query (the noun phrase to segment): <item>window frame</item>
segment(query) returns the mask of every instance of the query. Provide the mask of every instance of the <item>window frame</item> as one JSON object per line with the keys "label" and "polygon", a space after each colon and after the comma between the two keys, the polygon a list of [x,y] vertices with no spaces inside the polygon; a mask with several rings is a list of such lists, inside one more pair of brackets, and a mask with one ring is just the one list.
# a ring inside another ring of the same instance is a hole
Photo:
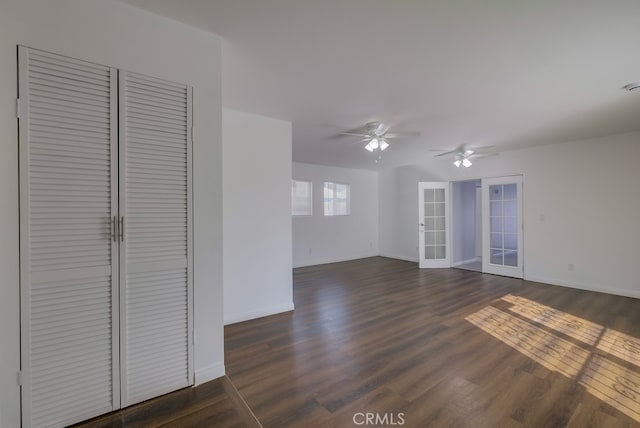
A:
{"label": "window frame", "polygon": [[[323,181],[323,215],[326,217],[334,217],[351,216],[351,185],[348,183],[339,182],[335,181]],[[336,191],[336,185],[345,186],[346,188],[346,196],[345,200],[346,206],[346,213],[335,213],[335,205],[337,199],[335,195]],[[334,195],[332,198],[334,208],[333,213],[327,213],[327,198],[326,193],[327,189],[327,185],[333,185],[333,189]]]}
{"label": "window frame", "polygon": [[[292,178],[291,201],[291,216],[298,218],[313,217],[313,180],[300,179]],[[309,191],[308,202],[309,214],[298,214],[294,213],[294,190],[293,186],[296,182],[308,184]]]}

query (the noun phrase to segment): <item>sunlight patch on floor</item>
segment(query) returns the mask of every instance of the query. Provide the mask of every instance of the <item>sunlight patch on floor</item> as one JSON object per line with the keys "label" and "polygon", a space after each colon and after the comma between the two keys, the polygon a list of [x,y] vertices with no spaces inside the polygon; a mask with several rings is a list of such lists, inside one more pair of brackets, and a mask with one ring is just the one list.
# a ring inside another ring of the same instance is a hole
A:
{"label": "sunlight patch on floor", "polygon": [[604,328],[600,325],[589,321],[566,313],[522,297],[509,294],[501,299],[515,305],[508,310],[525,317],[590,345],[593,345],[598,339]]}
{"label": "sunlight patch on floor", "polygon": [[465,319],[508,345],[539,363],[550,370],[558,372],[570,378],[576,377],[586,362],[589,352],[566,340],[561,338],[496,308],[489,305]]}
{"label": "sunlight patch on floor", "polygon": [[[640,423],[640,374],[621,365],[601,354],[606,353],[639,367],[640,373],[640,340],[634,337],[558,310],[528,299],[510,294],[501,299],[513,305],[507,310],[528,320],[523,319],[490,305],[466,317],[469,322],[550,370],[555,371],[571,379],[576,379],[592,395],[614,407]],[[582,343],[577,344],[540,327],[532,322],[535,322]]]}
{"label": "sunlight patch on floor", "polygon": [[640,376],[636,373],[625,368],[609,360],[602,356],[595,354],[589,364],[581,378],[579,383],[585,387],[589,393],[626,414],[635,420],[640,422]]}
{"label": "sunlight patch on floor", "polygon": [[607,329],[601,339],[596,348],[622,359],[635,365],[640,367],[640,340],[632,336],[611,329]]}

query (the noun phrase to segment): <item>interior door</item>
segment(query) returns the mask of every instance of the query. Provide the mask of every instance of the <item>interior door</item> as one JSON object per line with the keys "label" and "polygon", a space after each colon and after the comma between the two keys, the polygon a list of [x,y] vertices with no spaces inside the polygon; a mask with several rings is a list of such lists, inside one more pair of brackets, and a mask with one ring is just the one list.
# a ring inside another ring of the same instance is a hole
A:
{"label": "interior door", "polygon": [[114,219],[117,214],[117,124],[116,71],[112,68],[20,46],[19,51],[19,93],[21,310],[22,427],[63,427],[119,408],[118,312],[117,247]]}
{"label": "interior door", "polygon": [[420,182],[418,187],[419,213],[419,268],[447,268],[451,265],[449,238],[449,198],[450,186],[449,182]]}
{"label": "interior door", "polygon": [[505,177],[482,179],[483,242],[483,272],[519,278],[523,278],[523,219],[522,176]]}
{"label": "interior door", "polygon": [[129,72],[119,71],[120,97],[120,161],[119,165],[120,181],[120,279],[123,286],[120,296],[122,406],[128,406],[193,384],[192,299],[193,272],[192,268],[191,173],[191,87]]}

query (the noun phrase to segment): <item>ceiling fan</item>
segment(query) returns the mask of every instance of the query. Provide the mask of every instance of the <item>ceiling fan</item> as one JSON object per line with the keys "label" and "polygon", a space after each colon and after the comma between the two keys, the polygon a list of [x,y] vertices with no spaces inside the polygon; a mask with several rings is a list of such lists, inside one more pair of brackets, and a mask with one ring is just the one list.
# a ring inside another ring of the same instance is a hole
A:
{"label": "ceiling fan", "polygon": [[417,132],[399,132],[389,133],[390,126],[379,121],[369,122],[362,128],[351,131],[339,133],[342,135],[355,136],[364,137],[359,141],[368,143],[364,147],[367,151],[372,152],[377,150],[384,151],[389,147],[389,140],[392,139],[413,137],[421,135]]}
{"label": "ceiling fan", "polygon": [[461,144],[452,150],[442,149],[432,149],[432,151],[443,151],[445,152],[434,156],[439,157],[443,157],[448,156],[454,158],[453,164],[457,167],[463,166],[463,167],[467,168],[473,165],[471,159],[498,155],[498,153],[490,151],[494,146],[475,147],[465,144]]}

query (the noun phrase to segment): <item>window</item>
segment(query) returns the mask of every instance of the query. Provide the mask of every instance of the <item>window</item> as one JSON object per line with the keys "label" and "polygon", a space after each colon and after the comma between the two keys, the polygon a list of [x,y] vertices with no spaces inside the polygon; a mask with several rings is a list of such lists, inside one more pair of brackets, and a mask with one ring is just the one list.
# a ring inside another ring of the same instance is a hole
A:
{"label": "window", "polygon": [[312,216],[312,183],[309,181],[292,180],[292,216]]}
{"label": "window", "polygon": [[324,215],[329,216],[350,215],[350,185],[330,182],[324,182]]}

